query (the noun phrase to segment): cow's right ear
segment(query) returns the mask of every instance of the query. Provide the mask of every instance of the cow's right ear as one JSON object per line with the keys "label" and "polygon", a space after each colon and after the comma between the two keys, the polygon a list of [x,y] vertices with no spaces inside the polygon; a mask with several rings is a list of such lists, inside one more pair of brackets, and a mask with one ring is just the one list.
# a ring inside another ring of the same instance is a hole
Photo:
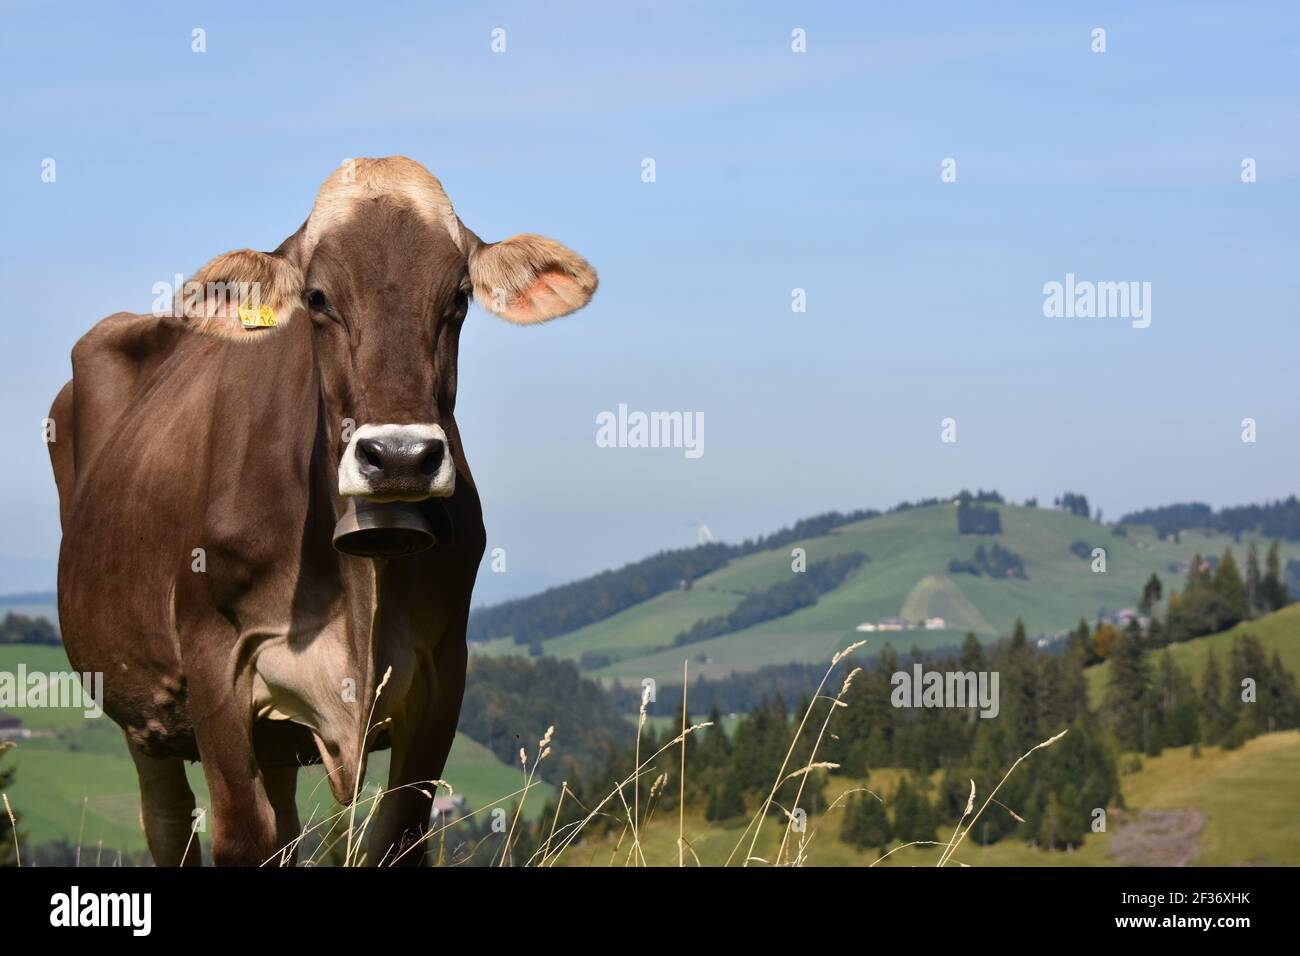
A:
{"label": "cow's right ear", "polygon": [[172,313],[193,322],[198,331],[231,339],[244,339],[255,333],[284,324],[301,301],[305,282],[297,265],[279,252],[270,253],[241,249],[218,256],[205,265],[185,284]]}

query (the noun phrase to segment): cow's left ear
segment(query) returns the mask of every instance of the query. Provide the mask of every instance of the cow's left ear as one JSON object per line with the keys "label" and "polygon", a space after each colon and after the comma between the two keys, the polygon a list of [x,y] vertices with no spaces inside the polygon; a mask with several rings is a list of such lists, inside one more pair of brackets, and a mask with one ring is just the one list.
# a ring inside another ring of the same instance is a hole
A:
{"label": "cow's left ear", "polygon": [[581,256],[554,240],[534,234],[522,234],[496,243],[476,245],[469,258],[469,272],[475,299],[483,308],[518,324],[534,324],[565,315],[585,306],[596,290],[598,280],[595,271]]}

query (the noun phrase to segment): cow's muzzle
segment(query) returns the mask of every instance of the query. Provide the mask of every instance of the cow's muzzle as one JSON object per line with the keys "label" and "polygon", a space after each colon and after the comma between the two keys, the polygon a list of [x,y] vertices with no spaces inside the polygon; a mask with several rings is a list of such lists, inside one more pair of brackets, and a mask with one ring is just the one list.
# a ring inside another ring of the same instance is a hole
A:
{"label": "cow's muzzle", "polygon": [[419,501],[433,497],[449,497],[455,490],[455,466],[445,431],[437,424],[367,425],[357,428],[343,454],[339,469],[339,491],[342,496],[364,498],[374,502]]}

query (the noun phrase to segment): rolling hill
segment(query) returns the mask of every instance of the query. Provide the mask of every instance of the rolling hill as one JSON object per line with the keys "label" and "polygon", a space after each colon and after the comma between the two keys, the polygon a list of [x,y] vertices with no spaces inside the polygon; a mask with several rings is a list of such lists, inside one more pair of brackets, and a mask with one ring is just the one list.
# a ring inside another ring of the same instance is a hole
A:
{"label": "rolling hill", "polygon": [[[683,660],[689,658],[692,677],[720,677],[773,664],[822,661],[853,640],[867,637],[875,647],[931,649],[959,644],[968,630],[987,640],[1009,632],[1019,617],[1031,635],[1060,632],[1103,611],[1133,606],[1149,574],[1158,573],[1167,590],[1182,585],[1182,576],[1169,570],[1198,553],[1217,556],[1230,546],[1240,555],[1246,545],[1219,531],[1183,530],[1177,542],[1159,538],[1150,526],[1124,525],[1122,533],[1066,511],[988,503],[999,512],[1002,531],[994,535],[959,534],[952,502],[905,509],[843,524],[824,533],[744,555],[691,582],[690,588],[667,591],[583,627],[546,640],[540,647],[547,654],[584,663],[588,674],[607,682],[638,683],[648,676],[662,683],[680,682]],[[673,637],[699,620],[732,611],[746,595],[789,578],[793,547],[804,548],[808,563],[857,549],[872,559],[809,608],[680,649],[671,646]],[[950,560],[969,560],[977,545],[996,542],[1024,560],[1025,577],[994,577],[948,572]],[[942,616],[943,629],[861,634],[856,625],[895,615],[913,621]],[[524,650],[508,636],[473,644],[476,654],[516,654]],[[1088,555],[1094,547],[1106,548],[1106,572],[1093,572],[1091,558],[1080,558],[1072,546]],[[1283,558],[1300,556],[1300,542],[1283,541]]]}

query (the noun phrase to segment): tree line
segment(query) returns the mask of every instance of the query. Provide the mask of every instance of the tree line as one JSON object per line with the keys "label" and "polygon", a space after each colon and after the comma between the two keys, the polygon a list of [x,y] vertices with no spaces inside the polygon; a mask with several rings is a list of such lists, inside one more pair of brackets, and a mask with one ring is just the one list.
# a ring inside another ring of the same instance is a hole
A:
{"label": "tree line", "polygon": [[1203,744],[1215,744],[1231,750],[1257,735],[1300,726],[1300,702],[1295,675],[1285,668],[1276,650],[1270,657],[1257,637],[1248,633],[1235,635],[1225,663],[1211,650],[1199,682],[1178,667],[1168,647],[1161,652],[1153,665],[1141,634],[1125,633],[1120,636],[1110,657],[1112,669],[1105,696],[1106,713],[1116,738],[1124,749],[1157,757],[1165,748],[1193,745],[1195,757]]}
{"label": "tree line", "polygon": [[815,562],[789,580],[779,582],[764,589],[747,594],[733,610],[727,614],[700,620],[674,638],[673,645],[680,646],[698,642],[746,628],[762,622],[779,618],[815,604],[820,596],[838,587],[852,573],[870,559],[862,551],[852,551]]}
{"label": "tree line", "polygon": [[33,617],[8,611],[0,622],[0,645],[9,644],[40,645],[57,646],[61,643],[57,630],[49,620],[43,617]]}
{"label": "tree line", "polygon": [[957,514],[957,525],[960,534],[999,534],[1002,529],[999,512],[994,508],[984,506],[966,496],[958,499]]}
{"label": "tree line", "polygon": [[[1153,619],[1149,643],[1174,643],[1228,629],[1245,620],[1281,609],[1292,601],[1282,570],[1277,541],[1270,544],[1262,573],[1256,542],[1251,541],[1247,547],[1245,576],[1240,571],[1231,549],[1226,549],[1214,567],[1198,553],[1189,564],[1182,591],[1169,594],[1163,626],[1158,619]],[[1150,608],[1159,597],[1162,585],[1154,573],[1147,583],[1140,603]]]}
{"label": "tree line", "polygon": [[1061,496],[1053,500],[1054,506],[1077,516],[1087,519],[1091,516],[1090,506],[1086,495],[1070,492],[1066,492]]}
{"label": "tree line", "polygon": [[1229,507],[1216,511],[1209,505],[1197,502],[1182,503],[1135,511],[1122,517],[1120,524],[1142,524],[1152,526],[1160,537],[1165,537],[1192,529],[1206,529],[1229,534],[1236,538],[1252,532],[1266,538],[1277,538],[1290,541],[1300,540],[1300,499],[1291,494],[1288,498],[1266,503]]}
{"label": "tree line", "polygon": [[948,566],[949,573],[964,573],[976,576],[1011,577],[1027,578],[1023,558],[1012,550],[994,543],[987,550],[983,544],[977,546],[971,559],[967,561],[951,559]]}

